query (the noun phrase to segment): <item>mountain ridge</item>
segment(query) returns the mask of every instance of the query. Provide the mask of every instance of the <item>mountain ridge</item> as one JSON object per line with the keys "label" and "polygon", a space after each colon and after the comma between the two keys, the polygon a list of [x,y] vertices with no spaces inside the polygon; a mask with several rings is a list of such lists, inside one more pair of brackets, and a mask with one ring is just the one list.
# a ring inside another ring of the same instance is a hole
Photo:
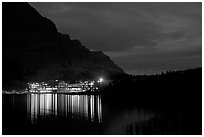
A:
{"label": "mountain ridge", "polygon": [[54,23],[49,19],[40,15],[34,8],[27,3],[23,3],[21,2],[17,3],[3,2],[2,7],[2,56],[2,69],[3,87],[8,87],[7,85],[11,86],[13,81],[18,83],[24,81],[22,82],[33,81],[44,81],[53,79],[72,80],[80,80],[95,79],[102,76],[108,79],[113,79],[117,77],[123,75],[127,74],[119,67],[106,55],[100,51],[91,51],[81,44],[80,40],[71,40],[69,35],[60,33],[57,29]]}

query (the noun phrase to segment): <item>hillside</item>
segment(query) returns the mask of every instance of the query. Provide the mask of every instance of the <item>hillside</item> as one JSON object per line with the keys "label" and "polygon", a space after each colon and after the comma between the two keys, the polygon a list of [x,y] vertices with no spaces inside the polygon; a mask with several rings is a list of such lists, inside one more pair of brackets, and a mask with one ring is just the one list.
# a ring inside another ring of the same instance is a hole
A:
{"label": "hillside", "polygon": [[79,40],[71,40],[69,34],[61,34],[57,29],[55,25],[51,20],[41,16],[36,10],[27,3],[19,3],[3,2],[2,7],[2,55],[2,66],[3,88],[19,86],[23,83],[30,81],[43,81],[56,79],[67,80],[76,80],[95,79],[99,77],[99,76],[103,76],[108,79],[113,79],[122,75],[126,75],[123,70],[119,67],[106,55],[100,51],[91,51],[81,44]]}

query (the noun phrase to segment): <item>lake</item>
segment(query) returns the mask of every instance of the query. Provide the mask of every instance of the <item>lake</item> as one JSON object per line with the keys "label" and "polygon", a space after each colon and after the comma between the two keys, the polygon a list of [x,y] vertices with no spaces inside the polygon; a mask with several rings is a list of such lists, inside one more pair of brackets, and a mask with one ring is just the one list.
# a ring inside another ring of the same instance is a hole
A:
{"label": "lake", "polygon": [[23,95],[2,95],[2,124],[3,134],[25,134],[30,135],[35,134],[39,135],[48,134],[59,134],[64,135],[68,134],[81,135],[81,134],[110,135],[137,134],[145,134],[149,135],[154,134],[164,134],[162,135],[171,134],[202,134],[202,114],[200,110],[194,109],[190,106],[184,109],[179,107],[169,107],[153,99],[146,97],[117,96],[87,95],[78,95],[56,94],[25,94]]}

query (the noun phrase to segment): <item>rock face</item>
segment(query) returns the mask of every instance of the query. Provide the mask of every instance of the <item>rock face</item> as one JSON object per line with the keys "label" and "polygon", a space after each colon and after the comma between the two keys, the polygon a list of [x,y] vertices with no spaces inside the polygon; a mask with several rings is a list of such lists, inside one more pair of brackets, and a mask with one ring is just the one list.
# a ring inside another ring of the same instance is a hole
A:
{"label": "rock face", "polygon": [[2,7],[2,50],[3,48],[2,65],[3,88],[10,86],[14,83],[24,82],[33,81],[41,81],[57,79],[68,80],[76,80],[95,79],[102,76],[112,79],[121,75],[125,75],[124,71],[120,68],[107,56],[100,51],[97,52],[88,50],[86,47],[81,45],[80,41],[76,40],[71,40],[69,35],[59,33],[54,23],[50,20],[46,18],[41,16],[36,10],[27,3],[19,3],[3,2]]}

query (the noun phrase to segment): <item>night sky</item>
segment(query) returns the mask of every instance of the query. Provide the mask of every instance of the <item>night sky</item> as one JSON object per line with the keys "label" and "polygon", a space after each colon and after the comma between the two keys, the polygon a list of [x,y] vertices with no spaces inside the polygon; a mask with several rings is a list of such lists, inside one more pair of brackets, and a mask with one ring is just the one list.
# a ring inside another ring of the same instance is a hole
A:
{"label": "night sky", "polygon": [[126,72],[132,74],[141,74],[158,73],[162,71],[183,69],[201,67],[202,63],[202,3],[177,3],[140,3],[136,2],[132,3],[66,3],[41,3],[30,3],[41,15],[51,19],[56,25],[59,32],[69,34],[72,39],[79,39],[84,46],[91,50],[100,50],[111,57],[112,60]]}

